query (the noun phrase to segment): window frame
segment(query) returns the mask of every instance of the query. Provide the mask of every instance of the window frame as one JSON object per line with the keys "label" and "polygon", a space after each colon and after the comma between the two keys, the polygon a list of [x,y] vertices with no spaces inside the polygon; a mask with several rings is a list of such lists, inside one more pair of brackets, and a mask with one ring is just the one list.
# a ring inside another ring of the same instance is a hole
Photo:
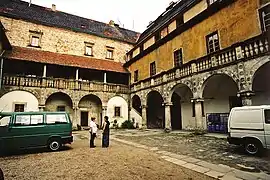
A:
{"label": "window frame", "polygon": [[[94,56],[93,53],[93,49],[94,43],[86,42],[83,43],[85,44],[84,51],[84,55],[87,56]],[[91,53],[89,54],[87,50],[87,48],[91,49]]]}
{"label": "window frame", "polygon": [[[183,50],[184,49],[180,48],[178,49],[173,52],[174,62],[174,67],[181,67],[183,64]],[[178,61],[179,56],[180,55],[175,53],[179,53],[177,52],[182,52],[179,54],[181,54],[180,58],[181,57]]]}
{"label": "window frame", "polygon": [[[114,109],[114,117],[121,117],[121,106],[115,106]],[[118,114],[119,112],[119,116]],[[117,111],[117,109],[118,109],[118,110]]]}
{"label": "window frame", "polygon": [[[114,47],[106,46],[106,59],[113,60],[114,58]],[[111,58],[110,55],[109,54],[111,54]]]}
{"label": "window frame", "polygon": [[137,82],[138,80],[139,75],[139,71],[137,70],[135,70],[134,73],[134,82]]}
{"label": "window frame", "polygon": [[[15,102],[13,106],[14,106],[13,109],[14,112],[25,112],[26,104],[27,103],[17,103]],[[23,106],[23,111],[16,111],[16,106],[19,106],[17,105],[22,106]]]}
{"label": "window frame", "polygon": [[[259,9],[259,16],[261,27],[262,32],[266,32],[267,30],[268,29],[269,29],[268,32],[270,29],[270,4],[267,4],[267,5]],[[268,27],[266,26],[266,22],[264,18],[265,16],[269,16],[269,19],[266,20],[269,21]],[[267,10],[269,10],[268,14],[267,15]],[[265,15],[262,14],[266,13],[265,14]]]}
{"label": "window frame", "polygon": [[[57,111],[58,112],[66,112],[66,106],[63,105],[57,106],[56,112]],[[62,107],[64,110],[64,111],[61,110]],[[59,109],[60,109],[60,110],[59,111]]]}
{"label": "window frame", "polygon": [[[18,114],[13,117],[15,117],[14,120],[13,125],[16,126],[32,126],[43,125],[44,123],[44,115],[42,114]],[[29,124],[24,124],[18,123],[17,125],[16,121],[17,123],[17,117],[20,116],[29,116]],[[32,124],[32,116],[42,116],[42,122],[38,122],[34,124]]]}
{"label": "window frame", "polygon": [[[206,36],[206,40],[207,54],[209,54],[219,51],[221,48],[220,44],[220,40],[218,31],[214,31],[216,32],[211,33]],[[213,38],[213,42],[212,46],[213,44],[213,50],[215,50],[210,52],[211,47],[209,43],[210,42],[210,38]],[[218,47],[216,47],[214,37],[216,34],[218,42]]]}
{"label": "window frame", "polygon": [[150,77],[154,76],[155,74],[156,76],[156,63],[154,60],[151,64],[150,62]]}
{"label": "window frame", "polygon": [[[29,30],[29,44],[28,46],[37,48],[41,48],[41,39],[43,34],[42,32]],[[37,38],[38,40],[38,41],[37,45],[32,44],[33,40],[33,38]]]}

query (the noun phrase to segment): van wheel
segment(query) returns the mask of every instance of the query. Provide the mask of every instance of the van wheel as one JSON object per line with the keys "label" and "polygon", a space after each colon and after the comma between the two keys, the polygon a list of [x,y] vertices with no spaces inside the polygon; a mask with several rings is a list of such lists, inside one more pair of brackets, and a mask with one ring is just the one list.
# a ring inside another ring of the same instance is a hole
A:
{"label": "van wheel", "polygon": [[58,151],[62,146],[61,140],[59,139],[51,139],[50,141],[49,139],[48,148],[52,151]]}
{"label": "van wheel", "polygon": [[260,154],[261,150],[262,150],[262,146],[261,143],[255,140],[246,140],[244,144],[244,146],[245,152],[251,155],[256,155]]}

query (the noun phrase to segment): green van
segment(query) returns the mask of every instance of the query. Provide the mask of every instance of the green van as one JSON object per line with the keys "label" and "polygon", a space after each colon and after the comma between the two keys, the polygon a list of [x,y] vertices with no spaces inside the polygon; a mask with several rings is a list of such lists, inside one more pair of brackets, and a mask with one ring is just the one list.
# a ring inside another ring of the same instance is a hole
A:
{"label": "green van", "polygon": [[48,147],[52,151],[56,151],[60,149],[62,145],[67,144],[73,142],[72,129],[72,123],[68,114],[64,112],[13,112],[9,113],[0,113],[0,152],[3,152],[9,150],[23,149],[43,147]]}

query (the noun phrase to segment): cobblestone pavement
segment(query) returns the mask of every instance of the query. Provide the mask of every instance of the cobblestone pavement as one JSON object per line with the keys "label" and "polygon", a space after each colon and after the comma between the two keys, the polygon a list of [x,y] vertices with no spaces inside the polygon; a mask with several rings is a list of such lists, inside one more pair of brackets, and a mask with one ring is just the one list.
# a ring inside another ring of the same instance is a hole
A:
{"label": "cobblestone pavement", "polygon": [[101,148],[100,134],[96,142],[97,147],[94,149],[89,149],[89,134],[85,131],[81,131],[80,133],[74,132],[74,142],[71,146],[67,146],[63,151],[55,152],[48,152],[44,150],[27,151],[3,157],[0,157],[0,165],[5,175],[5,180],[75,180],[126,180],[144,180],[168,180],[209,180],[214,179],[208,176],[177,165],[169,162],[165,160],[157,154],[147,151],[149,150],[140,149],[125,145],[116,141],[112,141],[110,147],[107,149]]}
{"label": "cobblestone pavement", "polygon": [[270,175],[270,152],[266,151],[261,157],[257,157],[246,155],[243,151],[241,147],[227,144],[226,139],[206,136],[195,136],[189,133],[184,132],[164,133],[161,131],[151,130],[146,131],[115,131],[112,133],[116,138],[125,140],[130,141],[151,147],[155,147],[162,151],[166,151],[181,155],[185,155],[191,157],[201,160],[216,164],[222,164],[242,171],[258,173],[262,172]]}

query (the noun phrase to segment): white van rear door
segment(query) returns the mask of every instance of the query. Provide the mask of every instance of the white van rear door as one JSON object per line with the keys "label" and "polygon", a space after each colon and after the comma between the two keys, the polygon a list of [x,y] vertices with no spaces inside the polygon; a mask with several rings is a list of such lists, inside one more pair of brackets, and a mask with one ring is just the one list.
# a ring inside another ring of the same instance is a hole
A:
{"label": "white van rear door", "polygon": [[265,134],[265,139],[267,148],[270,149],[270,109],[265,109],[264,112],[264,116],[265,122],[264,126]]}

